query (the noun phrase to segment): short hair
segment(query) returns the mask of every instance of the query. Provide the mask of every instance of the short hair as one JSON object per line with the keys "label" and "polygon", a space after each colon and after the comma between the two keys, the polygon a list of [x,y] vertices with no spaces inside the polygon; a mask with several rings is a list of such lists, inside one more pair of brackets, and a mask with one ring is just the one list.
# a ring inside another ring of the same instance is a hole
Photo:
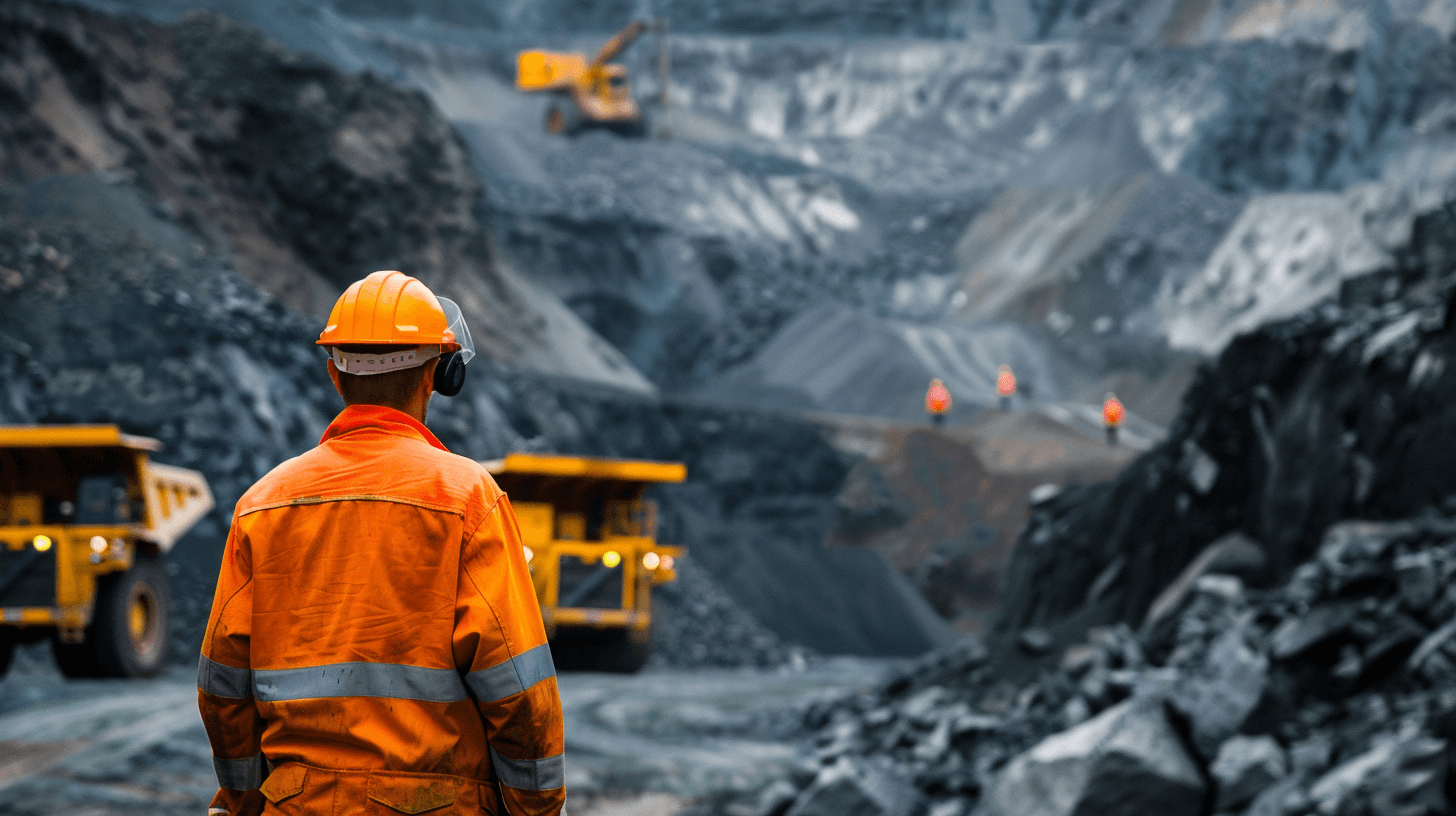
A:
{"label": "short hair", "polygon": [[[371,375],[352,374],[339,370],[339,389],[346,405],[378,405],[402,410],[406,407],[411,397],[420,386],[427,366],[423,364],[411,368]],[[342,351],[352,353],[379,353],[384,354],[404,351],[417,347],[412,345],[380,345],[344,344],[337,347]]]}

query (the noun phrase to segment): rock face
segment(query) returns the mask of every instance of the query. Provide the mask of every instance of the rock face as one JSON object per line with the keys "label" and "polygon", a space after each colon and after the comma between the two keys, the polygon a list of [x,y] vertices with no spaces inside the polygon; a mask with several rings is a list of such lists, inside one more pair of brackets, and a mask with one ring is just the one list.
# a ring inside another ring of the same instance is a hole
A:
{"label": "rock face", "polygon": [[[596,386],[542,375],[550,360],[510,357],[517,346],[578,364],[621,359],[565,309],[496,267],[476,207],[482,189],[453,133],[423,96],[280,50],[248,27],[205,13],[168,27],[98,15],[58,5],[21,2],[0,9],[0,171],[0,423],[112,422],[165,443],[159,461],[200,469],[211,483],[219,508],[175,549],[169,562],[175,606],[173,657],[184,663],[197,652],[232,506],[246,488],[279,462],[314,445],[339,407],[313,342],[321,326],[311,292],[331,300],[367,256],[405,265],[466,303],[474,291],[484,305],[470,316],[482,348],[499,356],[476,361],[463,394],[432,403],[429,424],[454,451],[483,460],[521,449],[686,460],[693,478],[661,499],[668,541],[692,544],[703,593],[663,597],[662,661],[691,665],[777,665],[801,660],[812,650],[904,653],[936,645],[935,617],[877,553],[823,549],[847,465],[810,424],[738,411],[665,407],[625,365]],[[880,628],[844,625],[862,619]]]}
{"label": "rock face", "polygon": [[[377,268],[402,268],[457,298],[477,328],[479,347],[498,361],[651,390],[625,360],[566,310],[498,266],[478,206],[483,191],[464,144],[427,98],[372,77],[348,75],[317,59],[285,51],[257,30],[215,13],[195,13],[169,27],[107,17],[44,2],[18,2],[0,9],[1,79],[9,108],[0,129],[0,176],[16,188],[7,191],[13,216],[87,222],[91,227],[137,236],[178,265],[216,255],[295,312],[325,315],[342,287]],[[115,186],[109,208],[87,200],[96,187]],[[75,175],[95,177],[90,187]]]}
{"label": "rock face", "polygon": [[[1448,690],[1456,677],[1455,596],[1448,588],[1424,607],[1411,607],[1397,580],[1401,567],[1419,559],[1445,576],[1456,569],[1456,519],[1429,516],[1388,523],[1352,522],[1332,526],[1318,554],[1275,590],[1248,590],[1229,576],[1206,576],[1166,634],[1146,633],[1141,641],[1125,625],[1091,630],[1088,641],[1064,649],[1057,666],[1018,686],[999,677],[986,649],[974,641],[926,657],[867,693],[814,704],[804,714],[814,740],[801,781],[847,757],[889,760],[927,796],[935,813],[977,804],[982,814],[1201,814],[1434,814],[1448,812],[1449,744],[1456,734],[1456,698]],[[1303,626],[1323,634],[1304,648],[1289,649],[1287,632]],[[1330,609],[1347,609],[1336,628],[1322,623]]]}
{"label": "rock face", "polygon": [[[1448,304],[1453,282],[1452,212],[1440,210],[1418,221],[1413,242],[1394,268],[1346,282],[1339,299],[1240,337],[1196,378],[1168,440],[1109,483],[1070,489],[1035,508],[1007,572],[1000,629],[1011,633],[1031,625],[1044,625],[1078,612],[1085,587],[1117,560],[1126,564],[1126,578],[1090,616],[1093,620],[1140,622],[1155,597],[1212,541],[1235,530],[1258,542],[1268,559],[1266,579],[1287,579],[1296,564],[1312,556],[1322,531],[1342,517],[1400,518],[1443,501],[1456,487],[1446,462],[1453,453],[1450,431],[1456,386],[1445,363],[1454,350]],[[1207,490],[1199,490],[1184,449],[1190,442],[1218,464],[1218,476]],[[1407,565],[1409,593],[1423,595],[1421,566]],[[1289,632],[1287,650],[1319,635],[1318,631]]]}
{"label": "rock face", "polygon": [[1158,700],[1135,699],[1119,704],[1076,727],[1050,737],[1009,763],[985,798],[982,812],[986,816],[1093,816],[1139,816],[1154,813],[1194,816],[1202,811],[1206,787],[1197,765],[1189,758]]}
{"label": "rock face", "polygon": [[[1450,746],[1456,732],[1456,589],[1456,508],[1445,495],[1455,487],[1438,459],[1451,454],[1447,412],[1453,393],[1442,362],[1453,350],[1449,308],[1456,285],[1450,241],[1456,213],[1440,212],[1418,221],[1415,240],[1396,267],[1346,283],[1341,298],[1235,341],[1217,363],[1202,370],[1170,438],[1109,484],[1048,491],[1036,505],[1018,550],[1005,624],[990,649],[976,642],[924,657],[867,693],[819,703],[804,712],[813,743],[805,768],[826,766],[845,756],[886,758],[918,784],[935,811],[960,812],[973,803],[985,813],[1217,813],[1262,816],[1446,813],[1452,783]],[[1217,462],[1217,477],[1199,479],[1199,452]],[[1030,652],[1045,653],[1028,670],[1016,671]],[[1157,594],[1157,614],[1133,631]],[[1088,584],[1105,586],[1102,605]]]}

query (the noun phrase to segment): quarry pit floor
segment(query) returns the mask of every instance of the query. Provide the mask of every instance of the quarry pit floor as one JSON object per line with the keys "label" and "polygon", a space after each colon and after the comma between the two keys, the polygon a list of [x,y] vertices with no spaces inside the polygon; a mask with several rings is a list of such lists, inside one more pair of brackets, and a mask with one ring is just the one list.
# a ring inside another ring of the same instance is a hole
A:
{"label": "quarry pit floor", "polygon": [[[647,670],[634,675],[563,673],[559,679],[567,726],[567,785],[573,816],[670,816],[729,793],[760,790],[785,775],[800,751],[792,733],[802,704],[871,685],[895,664],[885,659],[830,658],[796,670]],[[23,816],[64,813],[79,816],[194,815],[203,812],[215,789],[210,751],[197,708],[194,672],[176,666],[151,680],[67,680],[47,664],[18,666],[0,684],[0,815]]]}

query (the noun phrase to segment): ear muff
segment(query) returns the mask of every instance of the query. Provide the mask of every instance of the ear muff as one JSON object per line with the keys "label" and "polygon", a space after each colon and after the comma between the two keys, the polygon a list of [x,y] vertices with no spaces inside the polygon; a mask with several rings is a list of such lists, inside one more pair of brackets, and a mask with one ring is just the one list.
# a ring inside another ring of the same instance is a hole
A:
{"label": "ear muff", "polygon": [[466,373],[466,366],[459,352],[449,352],[440,356],[435,369],[433,387],[435,392],[447,397],[452,397],[458,394],[463,387]]}

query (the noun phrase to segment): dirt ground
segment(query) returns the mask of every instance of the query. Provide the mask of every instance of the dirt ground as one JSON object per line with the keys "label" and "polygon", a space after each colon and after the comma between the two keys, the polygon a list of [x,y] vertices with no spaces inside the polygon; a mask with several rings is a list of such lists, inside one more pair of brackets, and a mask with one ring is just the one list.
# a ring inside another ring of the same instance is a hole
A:
{"label": "dirt ground", "polygon": [[[575,816],[670,816],[727,791],[756,791],[783,777],[798,751],[791,733],[797,707],[820,696],[868,686],[893,664],[887,661],[836,658],[798,672],[770,670],[648,671],[634,675],[563,673],[559,679],[567,721],[568,795]],[[42,661],[29,661],[0,682],[0,814],[7,816],[125,816],[201,814],[215,789],[209,749],[196,706],[195,676],[190,670],[176,666],[155,680],[66,680]]]}

